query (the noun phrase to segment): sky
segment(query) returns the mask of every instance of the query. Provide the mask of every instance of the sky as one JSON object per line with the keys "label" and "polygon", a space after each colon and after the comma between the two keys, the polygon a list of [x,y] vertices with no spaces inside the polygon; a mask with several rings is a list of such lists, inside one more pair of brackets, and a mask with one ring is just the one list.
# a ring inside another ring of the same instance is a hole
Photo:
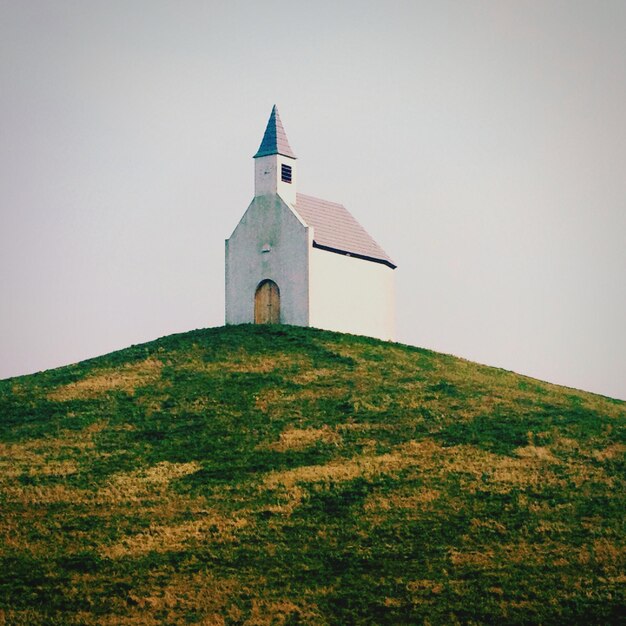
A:
{"label": "sky", "polygon": [[224,324],[224,244],[253,197],[253,160],[273,104],[277,105],[291,145],[298,158],[299,191],[345,205],[397,263],[397,340],[576,388],[626,400],[626,3],[621,0],[439,0],[253,1],[177,0],[0,0],[0,379],[58,367],[173,333]]}

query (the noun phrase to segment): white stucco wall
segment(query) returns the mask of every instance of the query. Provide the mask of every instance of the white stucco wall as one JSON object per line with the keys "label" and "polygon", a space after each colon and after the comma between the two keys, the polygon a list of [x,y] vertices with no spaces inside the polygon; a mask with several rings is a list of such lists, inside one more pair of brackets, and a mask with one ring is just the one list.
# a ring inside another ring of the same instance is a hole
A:
{"label": "white stucco wall", "polygon": [[226,244],[226,324],[254,323],[254,298],[257,287],[262,280],[271,279],[277,284],[280,291],[281,323],[305,326],[309,325],[309,297],[308,274],[309,252],[309,229],[277,194],[256,196]]}
{"label": "white stucco wall", "polygon": [[[286,156],[278,154],[255,158],[255,196],[259,196],[271,194],[279,194],[289,206],[294,207],[296,203],[297,173],[296,160]],[[292,171],[292,182],[288,183],[281,181],[281,164],[289,165]]]}
{"label": "white stucco wall", "polygon": [[309,298],[310,302],[309,325],[314,327],[375,337],[386,340],[392,340],[395,335],[395,279],[394,270],[383,264],[312,248],[310,252],[310,269]]}

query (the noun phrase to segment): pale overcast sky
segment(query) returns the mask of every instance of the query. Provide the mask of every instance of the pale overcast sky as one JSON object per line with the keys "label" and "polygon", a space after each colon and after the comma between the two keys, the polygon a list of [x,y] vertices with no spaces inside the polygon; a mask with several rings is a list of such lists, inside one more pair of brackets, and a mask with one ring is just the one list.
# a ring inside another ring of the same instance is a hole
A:
{"label": "pale overcast sky", "polygon": [[299,191],[344,204],[397,262],[397,340],[430,348],[561,384],[626,399],[626,3],[622,0],[328,1],[0,0],[0,379],[66,364],[176,332],[224,324],[224,243],[253,197],[253,159],[274,102],[299,161]]}

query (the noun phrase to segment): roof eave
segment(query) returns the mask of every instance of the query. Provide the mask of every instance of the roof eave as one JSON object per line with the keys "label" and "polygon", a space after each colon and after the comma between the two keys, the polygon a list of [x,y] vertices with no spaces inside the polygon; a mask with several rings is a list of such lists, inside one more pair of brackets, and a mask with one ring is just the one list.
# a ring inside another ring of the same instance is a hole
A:
{"label": "roof eave", "polygon": [[276,151],[272,150],[266,151],[259,151],[253,156],[254,159],[267,156],[278,155],[284,156],[295,160],[298,158],[293,154],[289,154],[283,151]]}
{"label": "roof eave", "polygon": [[395,270],[398,266],[390,260],[365,255],[353,252],[319,244],[315,241],[313,241],[313,247],[326,251],[346,256],[352,257],[377,263],[385,265]]}

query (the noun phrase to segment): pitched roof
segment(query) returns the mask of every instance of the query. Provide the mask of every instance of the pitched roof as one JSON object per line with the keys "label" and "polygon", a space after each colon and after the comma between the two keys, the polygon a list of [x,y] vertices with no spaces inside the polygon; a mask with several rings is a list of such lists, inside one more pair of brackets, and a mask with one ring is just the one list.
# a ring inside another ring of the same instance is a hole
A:
{"label": "pitched roof", "polygon": [[279,154],[293,158],[296,158],[290,146],[279,115],[276,105],[274,105],[260,146],[253,158],[277,154]]}
{"label": "pitched roof", "polygon": [[343,205],[297,193],[296,202],[296,210],[306,224],[314,228],[314,246],[326,250],[385,264],[395,270],[396,265],[383,249],[379,246]]}

